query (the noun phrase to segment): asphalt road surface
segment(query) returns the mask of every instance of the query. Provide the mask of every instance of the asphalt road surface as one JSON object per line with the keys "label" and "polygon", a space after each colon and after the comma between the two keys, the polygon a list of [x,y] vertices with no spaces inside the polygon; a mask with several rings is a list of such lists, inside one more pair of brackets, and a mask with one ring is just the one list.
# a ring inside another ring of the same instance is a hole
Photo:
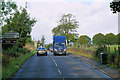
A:
{"label": "asphalt road surface", "polygon": [[66,78],[73,79],[83,79],[88,78],[92,80],[93,79],[109,78],[108,80],[110,79],[110,77],[99,71],[93,68],[85,63],[82,62],[72,57],[68,56],[54,56],[52,53],[48,52],[48,56],[39,56],[35,55],[33,56],[27,61],[26,62],[22,67],[16,74],[13,78],[13,79],[24,78],[34,78],[38,79],[43,78],[55,78],[63,80],[68,79]]}

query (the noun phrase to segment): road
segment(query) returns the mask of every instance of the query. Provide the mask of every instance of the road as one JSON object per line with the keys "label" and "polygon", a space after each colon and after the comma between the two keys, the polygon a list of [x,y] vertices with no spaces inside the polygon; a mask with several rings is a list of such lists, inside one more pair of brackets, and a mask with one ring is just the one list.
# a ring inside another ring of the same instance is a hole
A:
{"label": "road", "polygon": [[92,78],[96,79],[101,78],[110,78],[110,77],[99,71],[93,68],[85,63],[82,62],[72,57],[68,56],[54,56],[52,53],[48,52],[48,56],[39,56],[35,55],[33,56],[27,61],[26,62],[22,67],[16,74],[13,78],[13,79],[22,78],[39,78],[37,79],[44,78],[55,78],[64,80],[68,78],[71,79],[69,78],[75,79],[80,78],[78,79],[85,78]]}

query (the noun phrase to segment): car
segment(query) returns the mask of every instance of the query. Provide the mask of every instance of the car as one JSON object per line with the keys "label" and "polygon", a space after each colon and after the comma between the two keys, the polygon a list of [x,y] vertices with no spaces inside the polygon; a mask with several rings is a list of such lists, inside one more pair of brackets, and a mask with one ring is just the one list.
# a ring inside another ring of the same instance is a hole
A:
{"label": "car", "polygon": [[47,57],[47,51],[45,47],[39,47],[37,50],[37,56],[42,55],[46,55]]}

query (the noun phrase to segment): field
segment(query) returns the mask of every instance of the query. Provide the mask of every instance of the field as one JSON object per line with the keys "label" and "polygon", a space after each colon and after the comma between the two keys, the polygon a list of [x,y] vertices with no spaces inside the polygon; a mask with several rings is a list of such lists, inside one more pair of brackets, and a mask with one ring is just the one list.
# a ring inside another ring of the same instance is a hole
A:
{"label": "field", "polygon": [[[118,46],[120,46],[120,45],[110,45],[110,52],[111,54],[115,54],[115,49],[116,47],[116,52],[118,55]],[[89,50],[96,51],[98,46],[93,46],[89,47],[82,47],[78,49],[82,49]],[[107,48],[107,53],[108,51],[108,46]]]}
{"label": "field", "polygon": [[[67,52],[72,53],[78,55],[79,55],[90,58],[94,59],[98,61],[100,61],[100,54],[97,54],[96,50],[97,50],[97,47],[93,47],[83,48],[77,48],[69,47],[68,49],[67,47]],[[109,64],[106,64],[117,69],[120,69],[120,60],[119,62],[120,58],[119,59],[120,54],[119,56],[118,46],[120,46],[120,45],[111,45],[109,48],[107,45],[107,51],[104,52],[108,54],[107,59],[107,63]],[[102,48],[103,52],[104,50],[103,49],[105,48]],[[97,58],[96,56],[97,55]]]}
{"label": "field", "polygon": [[111,45],[110,48],[110,52],[111,54],[115,54],[115,47],[116,49],[116,53],[118,53],[118,45]]}

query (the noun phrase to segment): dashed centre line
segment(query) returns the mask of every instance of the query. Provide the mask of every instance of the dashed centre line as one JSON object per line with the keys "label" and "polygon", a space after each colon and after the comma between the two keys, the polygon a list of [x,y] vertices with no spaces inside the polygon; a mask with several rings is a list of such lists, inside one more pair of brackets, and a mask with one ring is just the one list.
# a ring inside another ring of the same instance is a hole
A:
{"label": "dashed centre line", "polygon": [[55,64],[57,68],[57,63],[55,63]]}
{"label": "dashed centre line", "polygon": [[61,75],[61,72],[58,68],[58,71]]}
{"label": "dashed centre line", "polygon": [[62,75],[62,74],[59,68],[58,67],[57,63],[56,62],[53,58],[51,54],[50,56],[55,64],[60,75]]}

